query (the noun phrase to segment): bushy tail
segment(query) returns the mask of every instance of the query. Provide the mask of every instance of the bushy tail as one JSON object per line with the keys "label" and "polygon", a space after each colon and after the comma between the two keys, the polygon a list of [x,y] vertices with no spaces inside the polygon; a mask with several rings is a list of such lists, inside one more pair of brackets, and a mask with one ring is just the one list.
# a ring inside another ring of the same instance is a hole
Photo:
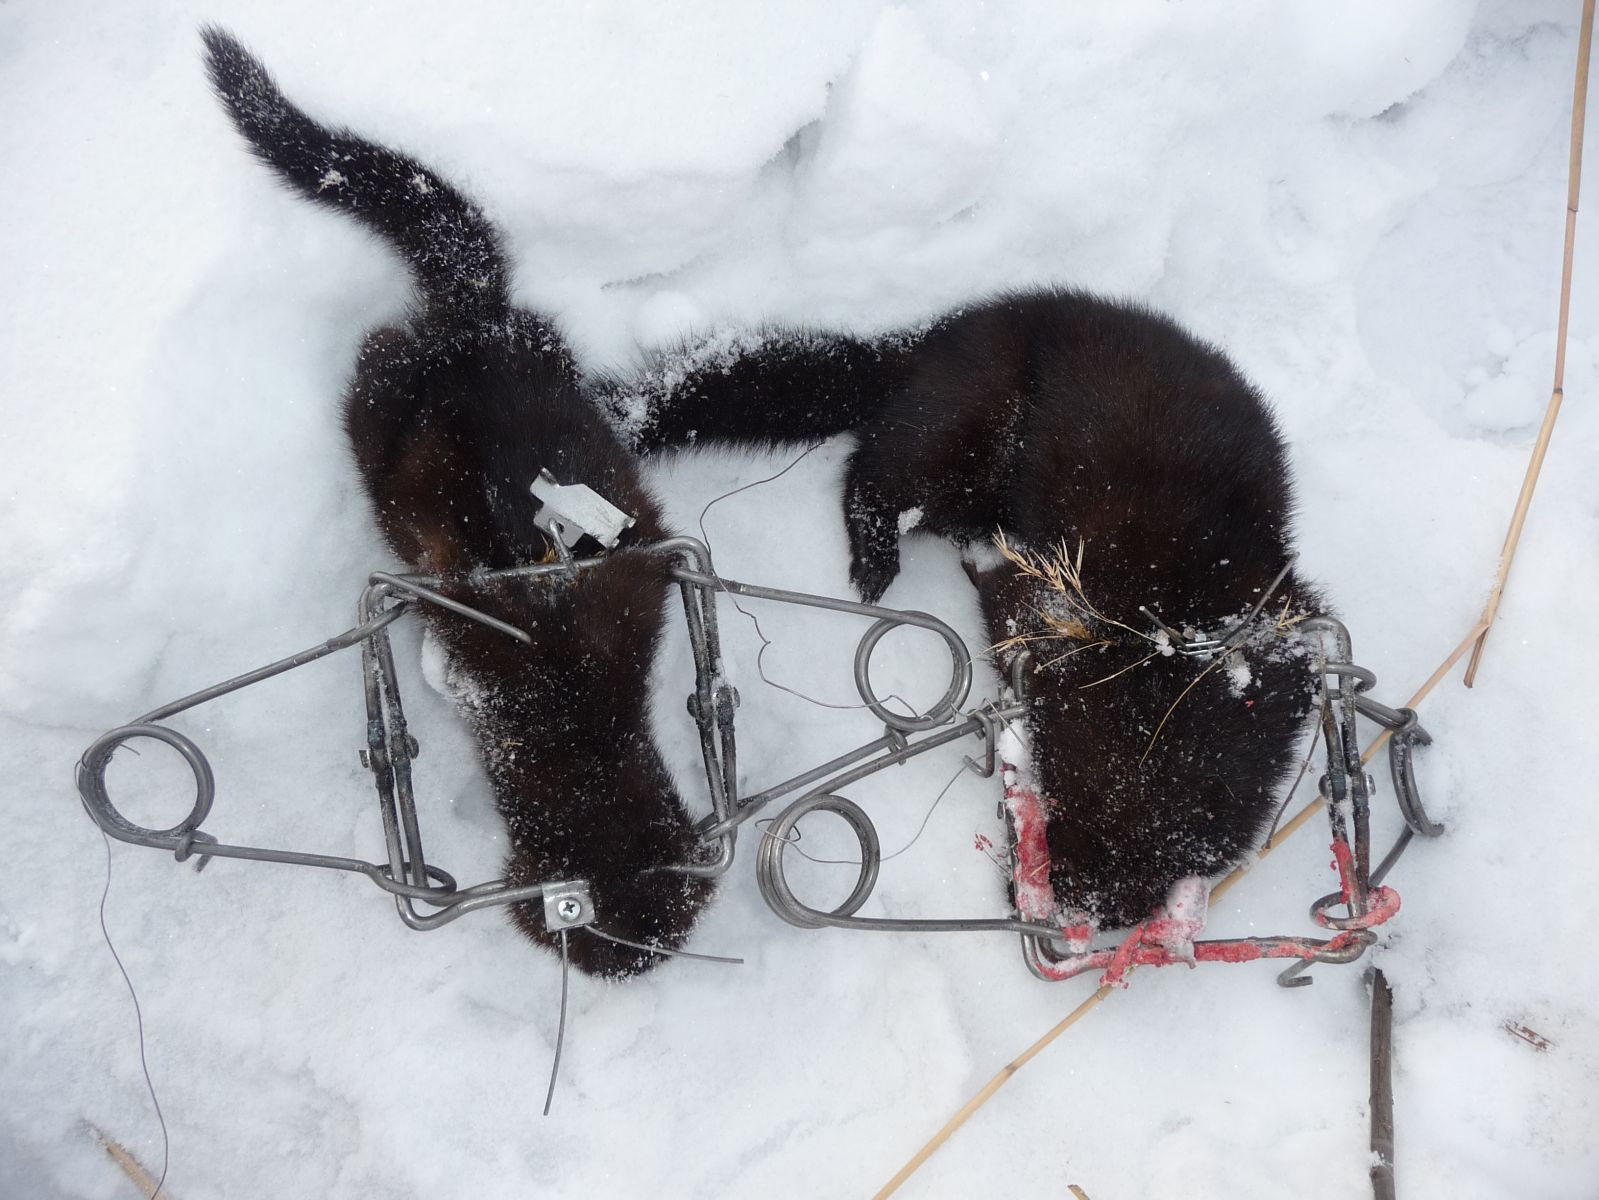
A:
{"label": "bushy tail", "polygon": [[761,448],[831,436],[855,428],[876,413],[906,379],[916,338],[907,334],[875,340],[805,331],[764,331],[716,337],[655,356],[637,376],[607,378],[601,384],[601,400],[634,448],[642,453],[691,445],[741,445]]}
{"label": "bushy tail", "polygon": [[259,158],[306,199],[346,212],[384,237],[407,262],[420,289],[429,320],[457,326],[494,317],[509,308],[508,270],[496,231],[473,203],[417,161],[344,130],[323,127],[283,96],[266,68],[229,34],[214,26],[201,29],[211,81],[233,122]]}

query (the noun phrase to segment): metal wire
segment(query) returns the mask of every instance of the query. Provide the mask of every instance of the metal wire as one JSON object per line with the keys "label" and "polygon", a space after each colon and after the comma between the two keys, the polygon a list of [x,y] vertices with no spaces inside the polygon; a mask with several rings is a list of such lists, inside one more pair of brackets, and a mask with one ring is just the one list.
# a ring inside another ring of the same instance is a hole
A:
{"label": "metal wire", "polygon": [[559,931],[560,940],[561,970],[560,1005],[557,1032],[549,1082],[542,1115],[547,1117],[550,1112],[562,1054],[566,1024],[568,992],[569,960],[568,945],[568,931],[564,928]]}
{"label": "metal wire", "polygon": [[591,925],[579,927],[591,934],[621,945],[663,956],[735,965],[743,965],[746,961],[741,957],[723,956],[672,948],[630,940],[610,933]]}
{"label": "metal wire", "polygon": [[98,907],[99,925],[105,942],[125,982],[133,1005],[136,1021],[139,1057],[143,1077],[160,1128],[162,1140],[162,1164],[159,1178],[151,1192],[149,1200],[157,1200],[163,1190],[170,1163],[170,1136],[148,1066],[145,1031],[142,1010],[135,986],[114,944],[106,922],[106,904],[111,885],[112,873],[112,850],[110,838],[101,830],[106,853],[105,881]]}

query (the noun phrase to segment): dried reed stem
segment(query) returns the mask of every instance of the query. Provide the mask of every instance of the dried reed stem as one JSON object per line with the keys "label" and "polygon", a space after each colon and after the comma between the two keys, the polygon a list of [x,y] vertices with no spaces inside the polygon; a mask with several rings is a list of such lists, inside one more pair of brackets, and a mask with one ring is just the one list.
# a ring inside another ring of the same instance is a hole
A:
{"label": "dried reed stem", "polygon": [[121,1170],[141,1191],[146,1198],[153,1196],[158,1186],[158,1181],[128,1149],[92,1122],[85,1120],[84,1124],[94,1138]]}
{"label": "dried reed stem", "polygon": [[1467,687],[1473,687],[1489,630],[1495,620],[1564,395],[1563,382],[1565,365],[1576,224],[1580,187],[1588,73],[1596,0],[1585,0],[1579,35],[1571,131],[1566,220],[1553,389],[1526,472],[1501,553],[1498,575],[1480,620],[1486,627],[1479,636],[1463,681]]}
{"label": "dried reed stem", "polygon": [[1021,1068],[1114,990],[1111,985],[1103,985],[1054,1027],[1004,1067],[943,1126],[937,1134],[874,1196],[873,1200],[883,1200],[894,1192],[978,1109]]}

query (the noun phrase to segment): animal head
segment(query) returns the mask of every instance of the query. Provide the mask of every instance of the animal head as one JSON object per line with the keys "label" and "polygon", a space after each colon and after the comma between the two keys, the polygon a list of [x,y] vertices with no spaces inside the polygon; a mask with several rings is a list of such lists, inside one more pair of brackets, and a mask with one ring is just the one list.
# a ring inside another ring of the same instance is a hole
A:
{"label": "animal head", "polygon": [[1318,689],[1314,650],[1295,631],[1304,604],[1320,602],[1288,572],[1278,588],[1287,605],[1240,601],[1237,610],[1204,617],[1180,609],[1165,623],[1137,611],[1138,580],[1094,573],[1085,554],[1026,555],[1005,547],[1016,570],[990,569],[979,577],[985,611],[1004,660],[1025,650],[1031,659],[1023,674],[1035,780],[1048,803],[1052,885],[1064,907],[1085,911],[1105,927],[1128,927],[1152,915],[1176,880],[1189,875],[1212,876],[1234,864],[1253,847],[1280,801]]}

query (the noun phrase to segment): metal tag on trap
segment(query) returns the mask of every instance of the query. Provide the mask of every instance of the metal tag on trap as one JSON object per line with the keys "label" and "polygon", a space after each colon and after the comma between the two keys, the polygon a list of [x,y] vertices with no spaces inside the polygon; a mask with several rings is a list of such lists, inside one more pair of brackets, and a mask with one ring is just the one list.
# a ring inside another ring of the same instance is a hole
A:
{"label": "metal tag on trap", "polygon": [[614,548],[622,533],[635,524],[635,519],[606,500],[585,484],[563,485],[558,483],[548,470],[541,470],[529,490],[540,506],[534,517],[535,525],[569,551],[577,545],[585,535],[592,538],[607,550]]}
{"label": "metal tag on trap", "polygon": [[[739,828],[777,799],[788,803],[765,823],[755,856],[757,886],[776,915],[798,927],[917,932],[1004,932],[1020,936],[1026,965],[1039,979],[1060,980],[1098,969],[1104,982],[1122,983],[1132,966],[1276,958],[1292,960],[1279,979],[1286,987],[1307,983],[1310,964],[1353,962],[1376,938],[1372,930],[1397,912],[1398,896],[1381,881],[1413,835],[1441,833],[1422,808],[1412,773],[1412,750],[1430,740],[1409,709],[1392,710],[1363,696],[1375,677],[1352,662],[1349,633],[1332,617],[1310,618],[1301,627],[1324,639],[1322,729],[1326,767],[1318,785],[1330,824],[1339,888],[1311,905],[1311,918],[1331,936],[1195,940],[1203,924],[1203,888],[1179,911],[1168,912],[1103,945],[1084,922],[1060,914],[1050,887],[1044,805],[1019,771],[1001,758],[1005,725],[1025,712],[1027,652],[1013,660],[1008,693],[997,702],[965,707],[972,681],[971,653],[953,628],[930,614],[741,583],[716,575],[704,544],[679,536],[644,549],[672,557],[697,676],[687,709],[696,723],[712,812],[698,825],[703,851],[695,860],[661,868],[702,876],[722,875],[733,865]],[[420,749],[406,722],[387,628],[422,602],[439,605],[524,642],[530,635],[439,592],[439,579],[378,572],[360,595],[357,626],[310,649],[163,706],[96,739],[78,763],[77,785],[88,815],[111,837],[187,857],[252,859],[359,873],[393,897],[401,920],[414,929],[433,929],[472,911],[522,901],[540,902],[548,930],[609,938],[583,879],[513,885],[498,879],[464,887],[425,857],[410,765]],[[347,648],[360,646],[367,717],[362,761],[373,775],[385,836],[385,855],[374,861],[299,851],[224,844],[202,830],[216,793],[210,764],[194,741],[164,722],[189,709]],[[717,595],[811,607],[860,616],[870,621],[854,650],[854,681],[863,703],[884,725],[883,735],[800,774],[747,796],[738,795],[734,717],[739,697],[723,671],[716,617]],[[840,790],[880,770],[969,737],[981,746],[965,763],[982,776],[1003,775],[1011,912],[1004,916],[965,918],[885,918],[858,915],[875,888],[883,859],[869,814]],[[188,816],[168,829],[147,829],[124,818],[108,795],[105,775],[110,756],[140,736],[165,742],[184,756],[196,780],[196,799]],[[799,900],[784,875],[784,857],[804,816],[821,810],[842,817],[859,846],[859,874],[846,900],[828,911]],[[950,681],[942,697],[923,712],[896,713],[871,690],[869,660],[884,636],[901,626],[936,632],[951,653]],[[1372,784],[1361,764],[1355,722],[1362,715],[1390,730],[1390,774],[1407,829],[1379,865],[1370,865],[1369,813]],[[621,533],[606,513],[572,512],[574,489],[544,493],[563,561],[483,574],[482,581],[556,579],[603,561],[573,559],[568,551],[585,532],[604,544]]]}

